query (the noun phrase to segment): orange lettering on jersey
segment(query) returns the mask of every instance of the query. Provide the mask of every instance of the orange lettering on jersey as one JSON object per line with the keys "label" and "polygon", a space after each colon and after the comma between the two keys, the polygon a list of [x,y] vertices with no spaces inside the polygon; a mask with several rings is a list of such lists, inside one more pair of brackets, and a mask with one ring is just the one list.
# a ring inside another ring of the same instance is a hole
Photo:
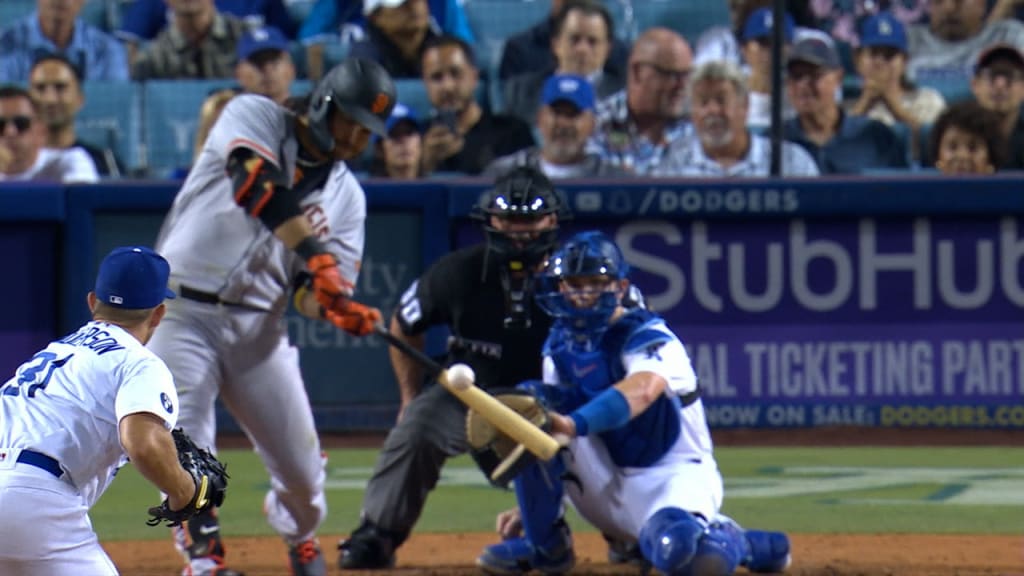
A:
{"label": "orange lettering on jersey", "polygon": [[380,114],[385,111],[391,101],[388,95],[384,93],[378,93],[374,101],[371,106],[371,109],[374,114]]}
{"label": "orange lettering on jersey", "polygon": [[318,203],[305,207],[305,213],[308,221],[316,234],[318,238],[324,239],[328,236],[330,232],[328,219],[326,214]]}

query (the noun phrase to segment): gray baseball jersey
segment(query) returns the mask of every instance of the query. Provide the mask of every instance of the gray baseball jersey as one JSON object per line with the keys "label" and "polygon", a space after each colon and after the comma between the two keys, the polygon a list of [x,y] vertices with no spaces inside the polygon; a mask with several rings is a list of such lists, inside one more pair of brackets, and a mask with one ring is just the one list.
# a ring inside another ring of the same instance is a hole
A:
{"label": "gray baseball jersey", "polygon": [[[156,248],[170,262],[173,282],[218,295],[222,300],[266,310],[284,310],[287,306],[287,294],[294,277],[304,264],[274,236],[258,219],[251,217],[234,202],[231,179],[224,172],[228,157],[237,148],[244,147],[256,153],[285,173],[289,181],[296,182],[297,141],[292,131],[294,117],[269,99],[253,95],[239,95],[228,104],[216,123],[161,229]],[[357,280],[365,239],[364,223],[366,212],[364,191],[345,163],[336,162],[324,185],[303,198],[301,205],[319,237],[338,260],[341,274],[354,284]]]}
{"label": "gray baseball jersey", "polygon": [[232,182],[226,172],[228,157],[239,147],[247,148],[282,170],[302,196],[301,207],[316,234],[338,260],[342,275],[355,283],[364,246],[365,193],[344,162],[335,162],[323,183],[308,174],[323,175],[323,171],[307,165],[304,179],[294,132],[297,120],[292,114],[265,97],[244,95],[235,97],[224,109],[164,223],[156,247],[171,265],[171,284],[216,296],[220,303],[178,292],[181,297],[168,303],[168,312],[148,346],[166,362],[174,376],[180,402],[179,424],[200,446],[213,446],[216,433],[214,402],[219,395],[255,446],[271,477],[271,486],[263,505],[269,524],[292,545],[312,538],[326,513],[324,461],[300,369],[298,351],[290,344],[283,316],[287,309],[292,281],[305,264],[262,224],[235,203]]}

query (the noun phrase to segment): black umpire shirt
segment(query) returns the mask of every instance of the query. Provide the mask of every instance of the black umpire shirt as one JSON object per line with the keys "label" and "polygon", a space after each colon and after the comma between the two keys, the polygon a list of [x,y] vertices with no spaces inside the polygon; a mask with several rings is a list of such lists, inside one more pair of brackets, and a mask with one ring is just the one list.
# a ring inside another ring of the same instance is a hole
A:
{"label": "black umpire shirt", "polygon": [[433,325],[448,325],[456,344],[450,348],[446,364],[465,362],[474,369],[480,388],[513,387],[521,381],[540,378],[542,371],[541,351],[552,321],[534,302],[531,306],[531,326],[524,330],[504,329],[505,302],[498,264],[493,255],[487,258],[487,276],[482,276],[487,246],[481,244],[449,253],[431,266],[403,295],[396,314],[403,331],[409,335],[421,334]]}

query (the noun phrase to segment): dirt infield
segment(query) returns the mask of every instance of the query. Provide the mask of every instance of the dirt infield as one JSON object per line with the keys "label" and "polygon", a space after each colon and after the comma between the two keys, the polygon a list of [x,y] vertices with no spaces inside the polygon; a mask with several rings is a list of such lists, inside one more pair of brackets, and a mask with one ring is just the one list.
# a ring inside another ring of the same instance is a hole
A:
{"label": "dirt infield", "polygon": [[[1003,536],[895,535],[793,535],[794,562],[787,574],[800,576],[1024,576],[1024,538]],[[395,570],[374,572],[344,572],[345,574],[380,575],[457,576],[480,574],[471,564],[482,547],[494,541],[493,534],[425,534],[413,536],[400,552],[399,563]],[[166,576],[180,572],[180,561],[169,541],[115,542],[104,545],[124,576]],[[282,576],[287,574],[284,545],[274,537],[260,538],[228,539],[228,548],[233,568],[244,571],[247,576]],[[577,536],[576,550],[581,559],[572,574],[578,576],[639,574],[635,569],[611,566],[605,562],[605,545],[600,536],[588,533]],[[333,549],[338,537],[322,537],[322,541],[332,567],[331,574],[344,574],[333,564],[337,556]]]}
{"label": "dirt infield", "polygon": [[[837,534],[792,534],[794,564],[787,573],[797,576],[1024,576],[1024,536],[933,535],[919,534],[853,535]],[[1019,431],[909,430],[847,428],[786,430],[714,431],[715,445],[833,446],[870,445],[1023,445],[1024,435]],[[369,576],[380,575],[458,576],[479,574],[472,562],[483,547],[495,541],[494,534],[415,534],[400,552],[398,566],[392,571],[343,573]],[[180,560],[168,540],[137,542],[111,542],[104,545],[125,576],[164,576],[180,573]],[[288,574],[284,546],[276,537],[228,539],[231,567],[244,571],[248,576],[282,576]],[[599,535],[587,534],[576,535],[576,549],[580,560],[572,575],[622,576],[640,573],[636,569],[606,564],[606,545]],[[324,437],[324,446],[378,448],[383,436],[369,434]],[[335,565],[337,536],[321,537],[333,574],[343,574]],[[218,439],[221,447],[244,447],[248,444],[243,437]]]}

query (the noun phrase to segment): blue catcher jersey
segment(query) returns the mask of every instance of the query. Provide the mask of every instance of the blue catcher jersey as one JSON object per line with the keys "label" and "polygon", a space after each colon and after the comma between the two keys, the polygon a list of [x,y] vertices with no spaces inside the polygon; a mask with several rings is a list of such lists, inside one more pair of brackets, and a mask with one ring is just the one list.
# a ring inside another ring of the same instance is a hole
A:
{"label": "blue catcher jersey", "polygon": [[665,393],[641,414],[632,419],[626,426],[599,434],[615,464],[621,467],[644,467],[652,465],[674,450],[698,458],[711,453],[711,443],[694,372],[683,345],[656,314],[642,309],[630,309],[609,327],[594,350],[585,352],[571,350],[565,343],[571,340],[567,331],[556,323],[545,344],[545,358],[544,383],[558,386],[550,398],[557,398],[554,408],[561,413],[570,413],[630,374],[645,371],[656,372],[668,382]]}

